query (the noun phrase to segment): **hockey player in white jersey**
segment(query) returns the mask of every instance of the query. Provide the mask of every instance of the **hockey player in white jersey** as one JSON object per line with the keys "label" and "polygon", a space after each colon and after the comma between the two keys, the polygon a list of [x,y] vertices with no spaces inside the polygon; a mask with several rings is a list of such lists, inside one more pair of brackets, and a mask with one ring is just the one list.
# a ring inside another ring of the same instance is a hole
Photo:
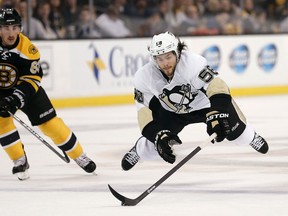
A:
{"label": "hockey player in white jersey", "polygon": [[151,56],[151,61],[146,64],[137,71],[135,75],[134,85],[135,89],[135,100],[138,112],[138,122],[142,135],[130,151],[123,156],[122,163],[122,169],[128,171],[140,160],[154,159],[160,156],[167,162],[172,164],[177,159],[173,150],[173,145],[182,143],[177,134],[185,127],[190,124],[203,122],[207,124],[207,133],[210,135],[215,132],[217,136],[214,141],[220,142],[226,139],[236,144],[249,145],[257,151],[264,154],[268,152],[269,147],[265,139],[258,135],[250,124],[246,121],[245,117],[231,96],[227,84],[220,78],[218,73],[208,66],[206,58],[187,50],[186,44],[169,32],[165,32],[158,35],[153,36],[149,49]]}

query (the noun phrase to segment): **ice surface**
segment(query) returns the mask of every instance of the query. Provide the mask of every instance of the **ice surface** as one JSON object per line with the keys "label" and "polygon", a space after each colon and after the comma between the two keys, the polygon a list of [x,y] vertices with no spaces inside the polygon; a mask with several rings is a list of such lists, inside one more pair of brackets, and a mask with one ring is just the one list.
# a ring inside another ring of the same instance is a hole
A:
{"label": "ice surface", "polygon": [[[12,164],[4,150],[0,150],[0,216],[60,216],[65,215],[74,216],[106,216],[110,215],[141,216],[157,215],[162,216],[257,216],[288,216],[288,131],[287,127],[288,113],[288,96],[264,97],[235,98],[238,104],[258,133],[267,139],[271,148],[267,155],[260,154],[248,146],[239,146],[226,142],[206,146],[186,164],[136,206],[124,206],[109,192],[108,183],[121,194],[130,198],[136,198],[159,179],[174,166],[168,164],[161,160],[144,162],[127,172],[121,170],[120,164],[122,157],[134,144],[139,135],[139,131],[136,119],[136,108],[132,105],[69,109],[58,109],[58,113],[76,134],[88,154],[97,164],[97,175],[86,174],[72,161],[68,165],[20,125],[16,123],[26,150],[30,165],[30,179],[26,181],[18,181],[16,177],[11,174]],[[205,126],[201,124],[187,126],[180,134],[183,144],[177,147],[177,163],[199,145],[207,136]],[[32,128],[51,144],[53,143],[36,128]],[[29,123],[26,117],[20,112],[16,114],[25,122]]]}

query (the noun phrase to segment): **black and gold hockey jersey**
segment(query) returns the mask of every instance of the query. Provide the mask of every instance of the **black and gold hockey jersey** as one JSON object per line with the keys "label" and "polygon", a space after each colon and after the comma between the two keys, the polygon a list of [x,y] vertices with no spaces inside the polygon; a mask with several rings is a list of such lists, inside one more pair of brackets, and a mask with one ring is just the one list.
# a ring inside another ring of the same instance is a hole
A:
{"label": "black and gold hockey jersey", "polygon": [[37,92],[39,88],[43,74],[39,61],[40,59],[40,54],[37,48],[27,37],[20,33],[16,42],[13,47],[4,47],[0,40],[0,91],[2,96],[6,92],[10,92],[14,89],[18,89],[25,94],[25,99],[26,100]]}

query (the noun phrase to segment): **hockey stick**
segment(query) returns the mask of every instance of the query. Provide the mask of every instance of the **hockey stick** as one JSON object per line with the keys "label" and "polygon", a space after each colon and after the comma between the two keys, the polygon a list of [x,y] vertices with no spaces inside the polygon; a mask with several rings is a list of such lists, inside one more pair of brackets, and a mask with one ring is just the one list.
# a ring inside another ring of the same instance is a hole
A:
{"label": "hockey stick", "polygon": [[67,163],[71,162],[70,161],[70,160],[66,153],[63,150],[64,156],[62,155],[57,151],[46,141],[36,132],[31,128],[24,122],[18,117],[14,114],[9,111],[7,112],[18,122],[24,127],[39,140],[51,150],[63,160]]}
{"label": "hockey stick", "polygon": [[121,205],[124,206],[134,206],[136,205],[148,195],[153,191],[161,184],[166,180],[181,167],[187,162],[201,150],[204,146],[208,144],[215,138],[216,138],[216,134],[214,132],[212,135],[201,144],[197,147],[168,172],[161,178],[155,183],[151,186],[139,196],[137,198],[133,199],[128,198],[122,195],[115,190],[108,184],[109,189],[114,196],[116,198],[121,201]]}

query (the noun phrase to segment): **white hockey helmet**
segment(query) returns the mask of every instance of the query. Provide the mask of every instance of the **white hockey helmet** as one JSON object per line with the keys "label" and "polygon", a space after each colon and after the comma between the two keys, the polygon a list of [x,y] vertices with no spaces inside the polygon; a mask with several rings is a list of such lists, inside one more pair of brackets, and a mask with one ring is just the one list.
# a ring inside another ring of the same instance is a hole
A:
{"label": "white hockey helmet", "polygon": [[153,36],[149,49],[149,51],[152,57],[166,53],[171,52],[169,51],[174,51],[177,57],[177,61],[179,58],[179,53],[178,49],[179,39],[176,38],[172,33],[167,31],[167,32],[156,35]]}

